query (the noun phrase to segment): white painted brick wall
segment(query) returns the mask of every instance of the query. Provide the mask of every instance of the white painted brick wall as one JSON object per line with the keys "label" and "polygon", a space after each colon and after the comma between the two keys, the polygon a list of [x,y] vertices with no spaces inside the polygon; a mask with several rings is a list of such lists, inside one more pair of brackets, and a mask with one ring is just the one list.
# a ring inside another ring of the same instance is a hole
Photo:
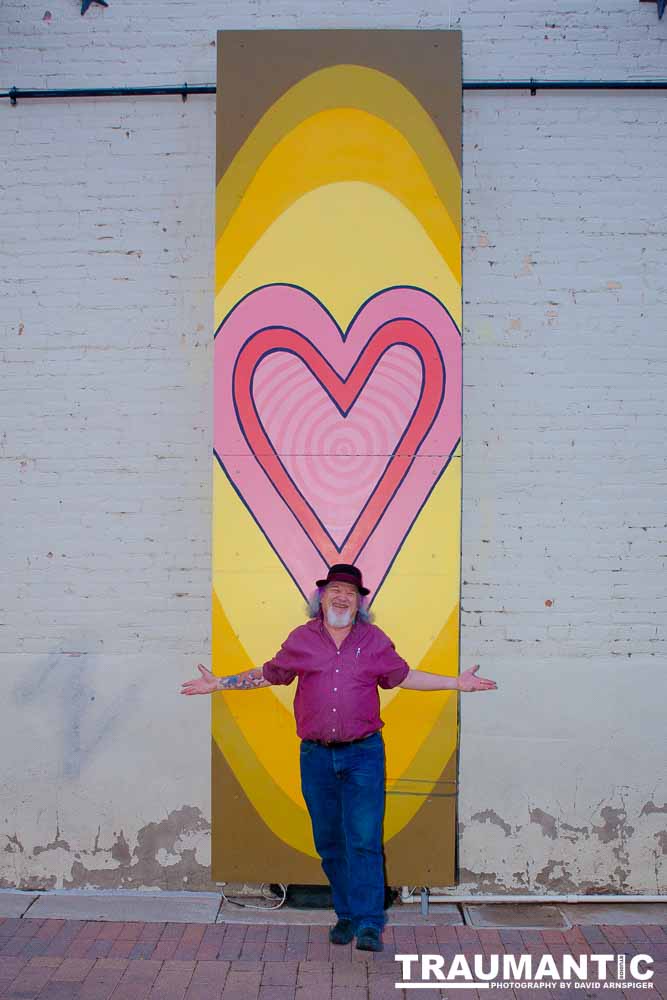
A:
{"label": "white painted brick wall", "polygon": [[[0,442],[3,570],[0,585],[0,663],[3,676],[0,885],[209,887],[209,705],[177,696],[180,683],[209,652],[211,376],[214,144],[214,99],[202,97],[26,102],[0,104],[1,349]],[[665,890],[664,693],[667,529],[665,380],[667,312],[666,93],[464,93],[464,258],[465,414],[462,656],[501,682],[498,697],[463,699],[460,816],[463,881],[497,891]],[[150,6],[117,0],[80,18],[77,0],[6,0],[0,8],[0,88],[215,82],[215,30],[227,27],[459,27],[463,32],[465,78],[644,78],[666,76],[667,17],[659,23],[654,6],[633,1],[552,3],[546,16],[525,0],[479,0],[414,7],[403,2],[230,2],[219,8],[169,0]]]}

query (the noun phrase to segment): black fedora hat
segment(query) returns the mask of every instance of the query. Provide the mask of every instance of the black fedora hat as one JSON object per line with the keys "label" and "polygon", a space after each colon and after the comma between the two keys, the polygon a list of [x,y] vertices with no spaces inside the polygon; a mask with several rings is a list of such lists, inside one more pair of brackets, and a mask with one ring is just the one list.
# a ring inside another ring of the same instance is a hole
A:
{"label": "black fedora hat", "polygon": [[362,596],[366,596],[370,593],[369,589],[364,587],[361,571],[356,566],[348,564],[335,564],[328,569],[327,579],[316,580],[316,587],[321,588],[332,582],[337,581],[348,583],[354,585]]}

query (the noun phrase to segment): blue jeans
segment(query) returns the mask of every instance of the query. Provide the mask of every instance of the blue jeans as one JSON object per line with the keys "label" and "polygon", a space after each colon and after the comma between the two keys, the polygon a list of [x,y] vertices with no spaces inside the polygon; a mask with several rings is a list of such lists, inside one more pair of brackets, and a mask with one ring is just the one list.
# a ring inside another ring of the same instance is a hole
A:
{"label": "blue jeans", "polygon": [[311,818],[315,845],[332,890],[333,903],[338,919],[351,919],[356,929],[370,926],[382,931],[385,923],[384,908],[385,883],[382,838],[385,801],[385,765],[384,742],[379,732],[362,741],[345,746],[328,748],[308,740],[302,740],[300,754],[302,792]]}

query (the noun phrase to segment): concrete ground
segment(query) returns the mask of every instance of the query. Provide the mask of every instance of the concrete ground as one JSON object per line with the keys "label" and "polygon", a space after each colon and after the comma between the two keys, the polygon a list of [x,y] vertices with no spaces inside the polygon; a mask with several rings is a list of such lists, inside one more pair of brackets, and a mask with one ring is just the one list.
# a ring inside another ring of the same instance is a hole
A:
{"label": "concrete ground", "polygon": [[[34,893],[0,892],[0,1000],[221,1000],[384,1000],[414,996],[413,989],[396,988],[402,973],[394,954],[442,955],[448,965],[456,954],[464,954],[472,966],[474,955],[531,954],[536,965],[541,956],[601,954],[650,955],[654,961],[650,996],[667,1000],[667,904],[592,904],[532,906],[505,903],[475,907],[433,904],[428,917],[422,917],[417,906],[393,906],[384,936],[385,950],[379,954],[360,953],[352,946],[331,946],[326,933],[334,918],[329,911],[251,910],[223,904],[216,894],[158,894]],[[548,991],[549,996],[609,999],[609,985],[592,986],[582,982]],[[499,1000],[525,997],[526,989],[493,989]],[[628,978],[623,989],[614,987],[614,996],[637,998],[636,984]],[[428,996],[459,997],[454,989],[429,988]],[[466,998],[476,1000],[479,990],[466,990]]]}

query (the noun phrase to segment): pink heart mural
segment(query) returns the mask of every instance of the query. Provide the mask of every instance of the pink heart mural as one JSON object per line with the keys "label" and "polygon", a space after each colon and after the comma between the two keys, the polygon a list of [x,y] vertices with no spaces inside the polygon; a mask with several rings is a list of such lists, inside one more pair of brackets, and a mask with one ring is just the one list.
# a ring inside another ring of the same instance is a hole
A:
{"label": "pink heart mural", "polygon": [[371,589],[376,593],[420,510],[447,465],[460,437],[461,348],[459,332],[444,306],[429,293],[412,287],[394,287],[378,293],[363,305],[344,334],[319,301],[300,287],[279,284],[260,287],[240,301],[223,321],[216,335],[214,449],[225,473],[304,595],[311,592],[314,580],[333,562],[358,562]]}

